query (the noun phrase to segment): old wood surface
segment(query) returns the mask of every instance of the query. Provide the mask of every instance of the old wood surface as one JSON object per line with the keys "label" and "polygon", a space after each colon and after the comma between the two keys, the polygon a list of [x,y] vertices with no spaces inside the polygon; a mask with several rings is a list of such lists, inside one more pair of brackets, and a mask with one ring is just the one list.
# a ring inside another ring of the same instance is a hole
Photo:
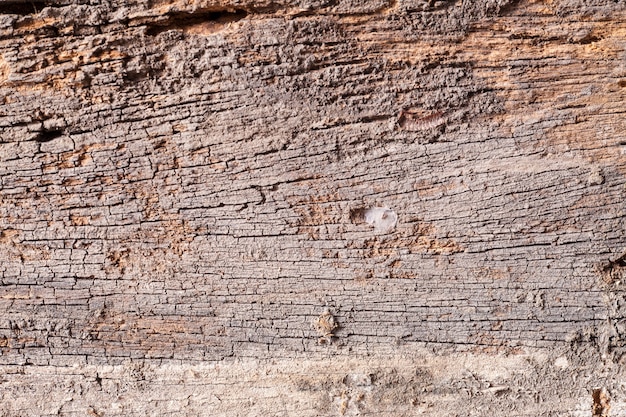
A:
{"label": "old wood surface", "polygon": [[[591,416],[626,415],[626,387],[623,383],[626,347],[625,252],[626,140],[626,5],[623,1],[577,0],[527,1],[488,0],[470,1],[381,0],[69,1],[0,2],[0,416],[268,415]],[[366,210],[387,207],[396,215],[369,225]]]}

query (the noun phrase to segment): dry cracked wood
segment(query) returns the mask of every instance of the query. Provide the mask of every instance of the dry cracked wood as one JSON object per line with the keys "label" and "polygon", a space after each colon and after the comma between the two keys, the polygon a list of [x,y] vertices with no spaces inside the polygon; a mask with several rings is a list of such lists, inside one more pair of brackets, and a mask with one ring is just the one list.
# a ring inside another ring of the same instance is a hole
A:
{"label": "dry cracked wood", "polygon": [[[626,7],[623,1],[577,0],[527,1],[342,0],[102,1],[0,1],[0,415],[396,415],[618,415],[626,412],[626,389],[619,381],[626,356],[625,252],[626,140]],[[390,208],[389,217],[374,219],[364,213],[373,207]]]}

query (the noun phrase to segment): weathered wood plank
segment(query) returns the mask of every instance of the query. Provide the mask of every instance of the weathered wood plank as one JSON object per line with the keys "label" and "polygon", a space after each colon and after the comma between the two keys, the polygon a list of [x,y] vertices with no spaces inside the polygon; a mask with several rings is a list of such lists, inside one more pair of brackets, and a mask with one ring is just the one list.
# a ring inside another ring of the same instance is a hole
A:
{"label": "weathered wood plank", "polygon": [[[359,414],[394,415],[590,415],[606,415],[606,395],[614,416],[623,411],[624,388],[618,384],[624,352],[624,216],[625,180],[626,10],[623,2],[536,1],[248,1],[240,2],[0,2],[0,352],[2,413],[9,415],[129,415],[140,414],[305,415]],[[395,213],[390,227],[373,227],[362,214],[372,207],[387,207]],[[482,372],[494,362],[500,370]]]}

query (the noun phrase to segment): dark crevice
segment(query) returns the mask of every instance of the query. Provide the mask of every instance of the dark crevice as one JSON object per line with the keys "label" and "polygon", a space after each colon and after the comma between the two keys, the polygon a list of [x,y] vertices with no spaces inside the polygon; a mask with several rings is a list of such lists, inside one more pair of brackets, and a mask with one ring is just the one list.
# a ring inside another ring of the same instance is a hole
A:
{"label": "dark crevice", "polygon": [[365,213],[367,209],[363,207],[359,207],[359,208],[352,209],[351,208],[349,217],[352,223],[355,224],[363,223],[365,220]]}
{"label": "dark crevice", "polygon": [[24,16],[38,13],[49,4],[47,1],[40,1],[14,0],[4,1],[0,0],[0,14],[9,14],[20,15]]}
{"label": "dark crevice", "polygon": [[624,253],[624,254],[617,258],[617,259],[610,261],[603,268],[606,272],[615,268],[626,267],[626,253]]}
{"label": "dark crevice", "polygon": [[37,137],[35,139],[36,142],[42,143],[49,142],[59,137],[63,136],[64,132],[61,130],[47,130],[39,133]]}
{"label": "dark crevice", "polygon": [[610,408],[610,399],[608,394],[605,389],[598,388],[592,391],[592,397],[593,401],[592,414],[593,417],[608,417]]}
{"label": "dark crevice", "polygon": [[197,11],[192,13],[186,12],[177,12],[168,14],[165,21],[148,24],[147,34],[153,36],[165,31],[178,29],[185,31],[194,27],[202,28],[198,31],[209,33],[218,31],[227,25],[245,18],[249,13],[242,9],[235,9],[231,10],[219,10]]}

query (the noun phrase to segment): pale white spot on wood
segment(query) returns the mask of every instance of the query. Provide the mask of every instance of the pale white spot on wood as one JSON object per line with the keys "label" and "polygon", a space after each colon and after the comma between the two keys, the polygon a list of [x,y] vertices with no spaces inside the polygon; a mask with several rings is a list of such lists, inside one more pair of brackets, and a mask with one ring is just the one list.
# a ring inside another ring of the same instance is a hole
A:
{"label": "pale white spot on wood", "polygon": [[373,207],[365,211],[364,215],[364,219],[368,224],[372,225],[377,232],[384,233],[388,233],[392,231],[395,227],[397,223],[398,217],[396,213],[392,210],[386,207]]}
{"label": "pale white spot on wood", "polygon": [[561,356],[556,359],[554,363],[555,366],[560,368],[563,369],[567,368],[569,365],[569,363],[566,357],[565,356]]}
{"label": "pale white spot on wood", "polygon": [[588,184],[591,185],[600,185],[604,183],[604,178],[601,172],[599,171],[594,171],[589,175],[588,180]]}

